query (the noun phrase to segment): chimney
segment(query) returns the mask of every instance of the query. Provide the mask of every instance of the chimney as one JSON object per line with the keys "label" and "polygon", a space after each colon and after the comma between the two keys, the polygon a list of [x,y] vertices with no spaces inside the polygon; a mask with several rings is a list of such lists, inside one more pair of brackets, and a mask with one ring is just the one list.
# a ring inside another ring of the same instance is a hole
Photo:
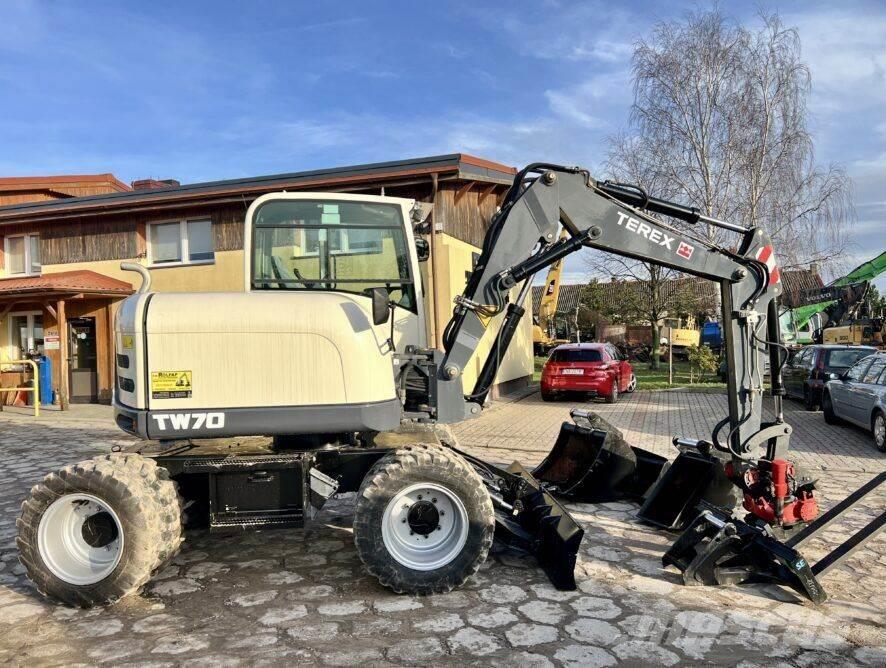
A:
{"label": "chimney", "polygon": [[819,266],[817,262],[811,262],[809,267],[809,271],[813,274],[818,275],[819,271]]}
{"label": "chimney", "polygon": [[173,187],[179,187],[180,185],[179,181],[172,179],[157,180],[152,178],[144,179],[132,181],[131,184],[133,190],[149,190]]}

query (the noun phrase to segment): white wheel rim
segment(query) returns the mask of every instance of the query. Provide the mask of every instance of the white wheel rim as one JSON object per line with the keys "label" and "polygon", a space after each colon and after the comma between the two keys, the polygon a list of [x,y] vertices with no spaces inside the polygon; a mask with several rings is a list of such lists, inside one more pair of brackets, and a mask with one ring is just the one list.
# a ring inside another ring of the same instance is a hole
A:
{"label": "white wheel rim", "polygon": [[[53,502],[42,515],[38,529],[38,551],[43,562],[54,575],[65,582],[76,585],[90,585],[99,582],[112,573],[119,563],[123,550],[124,536],[119,517],[106,502],[93,495],[77,493],[65,495]],[[104,535],[96,535],[95,522],[99,521],[104,530]],[[85,537],[92,532],[91,542]],[[89,519],[91,524],[85,527]]]}
{"label": "white wheel rim", "polygon": [[886,441],[886,420],[882,416],[878,416],[875,421],[874,436],[875,434],[875,441],[877,445],[882,447]]}
{"label": "white wheel rim", "polygon": [[[409,486],[400,491],[387,505],[382,519],[382,540],[391,557],[404,566],[417,571],[428,571],[440,568],[450,563],[460,554],[467,540],[469,524],[467,512],[460,498],[452,491],[440,485],[429,483],[417,483]],[[434,511],[436,511],[436,527],[425,534],[416,531],[416,519],[421,519],[428,525],[434,522]]]}
{"label": "white wheel rim", "polygon": [[627,390],[632,393],[635,390],[637,382],[636,378],[634,374],[632,374],[629,383]]}

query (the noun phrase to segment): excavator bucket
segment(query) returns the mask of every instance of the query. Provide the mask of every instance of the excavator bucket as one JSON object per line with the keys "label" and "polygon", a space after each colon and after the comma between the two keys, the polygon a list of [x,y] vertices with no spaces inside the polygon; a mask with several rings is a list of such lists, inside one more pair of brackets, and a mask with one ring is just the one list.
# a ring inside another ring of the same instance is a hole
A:
{"label": "excavator bucket", "polygon": [[648,523],[671,530],[682,528],[698,514],[697,508],[700,502],[731,508],[736,502],[734,486],[724,473],[722,461],[713,455],[705,442],[686,439],[674,439],[681,452],[671,464],[666,458],[627,444],[618,430],[590,411],[574,408],[570,414],[574,423],[563,423],[557,441],[548,456],[532,473],[547,491],[574,501],[596,503],[627,499],[640,500],[643,504],[637,516]]}
{"label": "excavator bucket", "polygon": [[646,496],[637,516],[646,523],[670,530],[681,530],[699,514],[698,505],[703,502],[719,507],[732,508],[737,502],[736,489],[725,473],[723,461],[709,452],[682,450],[677,457],[666,469]]}
{"label": "excavator bucket", "polygon": [[604,502],[627,498],[642,499],[660,476],[667,462],[665,458],[645,450],[628,445],[623,439],[620,432],[593,413],[579,409],[573,409],[570,414],[575,424],[563,423],[556,442],[550,453],[532,473],[533,477],[544,484],[546,490],[560,496],[579,502]]}
{"label": "excavator bucket", "polygon": [[457,451],[474,467],[486,485],[495,508],[496,520],[495,539],[509,547],[533,555],[556,588],[562,590],[576,590],[574,570],[584,531],[578,523],[560,503],[519,463],[515,461],[506,471],[460,451]]}

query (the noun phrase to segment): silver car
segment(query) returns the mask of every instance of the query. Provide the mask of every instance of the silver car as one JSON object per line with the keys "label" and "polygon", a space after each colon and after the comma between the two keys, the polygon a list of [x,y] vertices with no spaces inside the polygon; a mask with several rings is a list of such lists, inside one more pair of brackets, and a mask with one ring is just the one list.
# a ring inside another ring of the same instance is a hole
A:
{"label": "silver car", "polygon": [[822,400],[822,407],[825,421],[829,424],[837,424],[846,421],[872,431],[875,445],[879,451],[886,452],[886,351],[881,351],[860,360],[842,374],[831,374],[833,379],[827,383]]}

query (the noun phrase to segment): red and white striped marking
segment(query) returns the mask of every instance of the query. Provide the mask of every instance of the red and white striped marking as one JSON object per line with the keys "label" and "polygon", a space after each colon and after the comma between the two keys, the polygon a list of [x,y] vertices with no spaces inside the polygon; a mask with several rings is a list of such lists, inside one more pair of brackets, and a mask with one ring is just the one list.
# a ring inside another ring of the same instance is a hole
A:
{"label": "red and white striped marking", "polygon": [[780,280],[780,271],[777,265],[772,246],[768,245],[760,248],[756,254],[756,259],[767,266],[769,273],[769,285],[777,284]]}

